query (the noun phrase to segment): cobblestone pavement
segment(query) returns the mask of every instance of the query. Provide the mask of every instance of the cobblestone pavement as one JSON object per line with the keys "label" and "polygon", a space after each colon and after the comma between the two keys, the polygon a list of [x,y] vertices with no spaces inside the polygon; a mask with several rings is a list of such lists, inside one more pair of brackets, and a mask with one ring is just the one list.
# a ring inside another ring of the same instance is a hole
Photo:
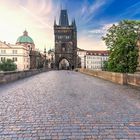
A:
{"label": "cobblestone pavement", "polygon": [[140,140],[140,91],[127,86],[123,86],[119,85],[103,80],[85,75],[80,73],[69,71],[51,71],[37,75],[18,81],[5,85],[0,86],[0,140],[46,140],[50,139],[55,140],[59,139],[61,140],[66,139],[80,140],[85,139],[90,140],[102,140],[121,139]]}

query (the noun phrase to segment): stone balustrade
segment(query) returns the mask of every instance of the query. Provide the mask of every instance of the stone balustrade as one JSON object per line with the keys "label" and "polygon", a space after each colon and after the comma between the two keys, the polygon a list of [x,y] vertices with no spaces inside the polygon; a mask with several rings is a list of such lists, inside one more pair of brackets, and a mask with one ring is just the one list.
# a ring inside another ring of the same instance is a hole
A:
{"label": "stone balustrade", "polygon": [[85,69],[78,69],[79,72],[87,74],[93,76],[101,78],[107,80],[112,81],[112,82],[124,85],[130,85],[138,87],[140,87],[140,74],[133,74],[117,73],[113,72],[101,71],[96,71]]}
{"label": "stone balustrade", "polygon": [[49,71],[46,69],[31,69],[33,70],[19,71],[14,71],[10,72],[12,71],[8,72],[0,72],[0,84],[6,83],[18,80],[24,78],[37,74],[42,72]]}

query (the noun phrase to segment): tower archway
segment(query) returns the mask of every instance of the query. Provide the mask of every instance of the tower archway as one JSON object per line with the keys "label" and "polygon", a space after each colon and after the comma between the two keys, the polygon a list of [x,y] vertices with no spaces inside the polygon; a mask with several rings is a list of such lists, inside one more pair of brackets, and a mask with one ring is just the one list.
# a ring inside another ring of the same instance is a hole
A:
{"label": "tower archway", "polygon": [[65,58],[61,58],[63,59],[60,59],[59,64],[59,70],[69,70],[70,69],[70,65],[69,61]]}

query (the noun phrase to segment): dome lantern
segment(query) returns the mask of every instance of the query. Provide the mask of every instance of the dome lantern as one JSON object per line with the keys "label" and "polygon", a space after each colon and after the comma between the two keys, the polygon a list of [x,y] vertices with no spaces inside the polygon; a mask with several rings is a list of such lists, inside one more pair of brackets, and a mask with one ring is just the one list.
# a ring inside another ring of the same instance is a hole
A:
{"label": "dome lantern", "polygon": [[28,36],[28,32],[25,30],[23,33],[24,36]]}

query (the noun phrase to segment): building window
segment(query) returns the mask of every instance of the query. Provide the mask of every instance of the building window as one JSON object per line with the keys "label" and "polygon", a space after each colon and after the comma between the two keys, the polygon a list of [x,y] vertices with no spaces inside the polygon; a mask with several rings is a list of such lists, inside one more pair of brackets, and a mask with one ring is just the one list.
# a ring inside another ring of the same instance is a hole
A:
{"label": "building window", "polygon": [[13,60],[14,62],[17,61],[17,57],[13,57]]}
{"label": "building window", "polygon": [[59,34],[58,39],[62,39],[63,37],[64,36],[60,35]]}
{"label": "building window", "polygon": [[65,47],[64,48],[63,46],[62,51],[65,52]]}
{"label": "building window", "polygon": [[13,54],[17,54],[17,50],[13,50]]}
{"label": "building window", "polygon": [[6,50],[1,50],[2,55],[3,54],[6,54]]}
{"label": "building window", "polygon": [[66,36],[66,39],[70,39],[70,36]]}
{"label": "building window", "polygon": [[7,59],[5,57],[1,57],[1,61],[5,61]]}

